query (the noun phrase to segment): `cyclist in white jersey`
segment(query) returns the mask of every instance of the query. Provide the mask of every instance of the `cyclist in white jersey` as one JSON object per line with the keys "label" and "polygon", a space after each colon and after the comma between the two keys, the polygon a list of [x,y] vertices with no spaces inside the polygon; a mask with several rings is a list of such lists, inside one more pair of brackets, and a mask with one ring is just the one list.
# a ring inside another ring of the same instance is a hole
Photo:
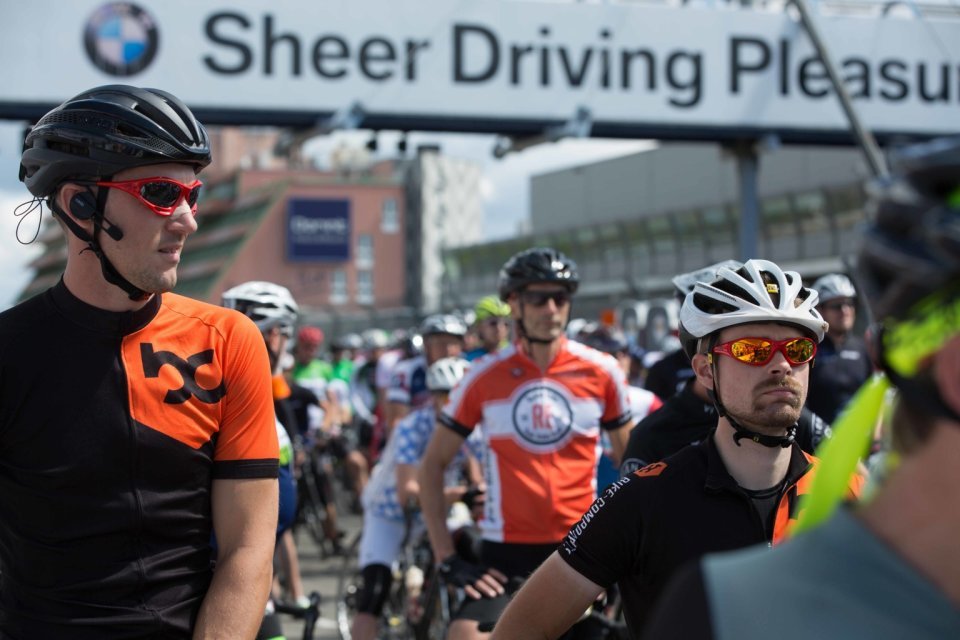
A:
{"label": "cyclist in white jersey", "polygon": [[[431,404],[414,411],[399,422],[371,476],[363,495],[364,521],[358,561],[363,577],[363,587],[357,598],[357,611],[352,628],[352,639],[367,640],[376,637],[378,620],[392,579],[391,566],[399,553],[406,523],[404,507],[416,501],[419,491],[415,480],[416,468],[436,424],[436,412],[446,403],[449,392],[462,377],[469,363],[459,358],[443,358],[434,363],[427,371],[426,383],[432,397]],[[445,491],[449,504],[461,497],[467,488],[461,483],[467,453],[461,450],[446,471],[444,481]],[[480,455],[479,440],[467,441],[473,455]]]}

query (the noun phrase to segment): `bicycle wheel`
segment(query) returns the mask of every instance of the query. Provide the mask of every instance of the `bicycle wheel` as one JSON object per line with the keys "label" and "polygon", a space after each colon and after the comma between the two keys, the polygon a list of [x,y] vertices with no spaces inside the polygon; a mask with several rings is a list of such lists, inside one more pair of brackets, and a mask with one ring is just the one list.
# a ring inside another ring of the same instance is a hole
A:
{"label": "bicycle wheel", "polygon": [[298,484],[298,498],[300,502],[300,511],[297,522],[302,522],[306,527],[308,532],[318,547],[323,550],[326,539],[324,527],[327,516],[318,488],[316,475],[312,462],[308,461],[304,464]]}
{"label": "bicycle wheel", "polygon": [[357,562],[361,533],[357,533],[345,551],[338,580],[336,607],[336,619],[340,640],[352,640],[351,630],[353,619],[356,612],[356,598],[362,586],[362,577]]}
{"label": "bicycle wheel", "polygon": [[448,588],[435,572],[431,572],[424,584],[424,590],[419,599],[419,615],[417,619],[410,621],[410,626],[413,633],[414,640],[432,640],[444,637],[451,619],[452,607],[452,602]]}

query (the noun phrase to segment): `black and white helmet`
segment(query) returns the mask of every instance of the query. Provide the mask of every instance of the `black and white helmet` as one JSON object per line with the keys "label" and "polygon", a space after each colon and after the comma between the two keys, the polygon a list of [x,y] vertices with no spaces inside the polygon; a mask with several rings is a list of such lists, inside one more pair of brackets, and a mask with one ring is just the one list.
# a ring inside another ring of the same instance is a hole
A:
{"label": "black and white helmet", "polygon": [[712,282],[697,282],[684,301],[680,313],[681,335],[684,349],[692,358],[698,340],[728,327],[751,323],[775,322],[797,326],[821,342],[828,326],[816,308],[818,298],[816,291],[803,287],[800,275],[793,271],[784,271],[772,261],[751,258],[736,270],[721,266]]}
{"label": "black and white helmet", "polygon": [[449,391],[455,387],[458,382],[462,379],[470,364],[465,359],[456,357],[441,358],[434,363],[427,369],[426,384],[429,391],[436,392],[442,392]]}
{"label": "black and white helmet", "polygon": [[819,296],[818,304],[822,304],[831,300],[839,298],[856,298],[856,290],[851,280],[845,275],[837,273],[825,275],[817,279],[813,284],[811,288],[815,290]]}
{"label": "black and white helmet", "polygon": [[254,320],[260,330],[265,331],[278,326],[291,334],[299,312],[298,306],[287,288],[273,283],[261,281],[251,281],[233,287],[222,294],[222,303],[224,307],[235,309]]}
{"label": "black and white helmet", "polygon": [[455,315],[449,314],[436,314],[427,317],[422,323],[419,329],[420,335],[425,338],[432,335],[451,335],[461,337],[465,336],[467,332],[467,328],[466,324],[462,319]]}
{"label": "black and white helmet", "polygon": [[547,247],[538,247],[521,251],[510,258],[501,269],[498,279],[498,293],[501,300],[505,301],[515,292],[521,291],[531,284],[546,283],[563,285],[572,295],[577,291],[579,283],[579,275],[576,263],[558,250]]}

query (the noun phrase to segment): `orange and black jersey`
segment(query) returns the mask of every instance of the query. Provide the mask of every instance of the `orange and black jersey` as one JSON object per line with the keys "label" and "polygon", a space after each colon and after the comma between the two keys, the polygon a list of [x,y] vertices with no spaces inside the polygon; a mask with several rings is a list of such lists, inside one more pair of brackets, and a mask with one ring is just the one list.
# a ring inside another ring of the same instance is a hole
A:
{"label": "orange and black jersey", "polygon": [[0,316],[0,638],[18,640],[22,638],[187,638],[210,580],[211,490],[213,479],[276,478],[278,450],[266,348],[257,327],[241,314],[171,294],[153,297],[143,309],[118,314],[94,308],[75,298],[62,283]]}
{"label": "orange and black jersey", "polygon": [[[736,549],[763,542],[776,544],[782,540],[796,515],[798,497],[808,491],[812,473],[818,461],[793,444],[789,467],[776,504],[772,537],[753,501],[728,473],[711,435],[700,443],[685,448],[664,460],[644,467],[611,484],[571,530],[558,549],[559,554],[574,569],[595,583],[605,587],[618,583],[622,592],[626,622],[634,635],[639,635],[647,616],[673,573],[688,561],[710,552]],[[852,482],[851,491],[859,494],[860,478]]]}

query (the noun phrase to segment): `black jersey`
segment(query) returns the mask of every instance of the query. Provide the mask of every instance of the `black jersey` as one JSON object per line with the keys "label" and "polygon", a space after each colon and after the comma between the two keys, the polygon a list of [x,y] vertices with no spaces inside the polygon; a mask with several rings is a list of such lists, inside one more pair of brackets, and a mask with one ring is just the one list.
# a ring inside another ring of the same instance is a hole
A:
{"label": "black jersey", "polygon": [[238,313],[171,294],[157,295],[138,311],[117,313],[96,309],[75,298],[62,283],[0,316],[0,638],[56,638],[109,640],[123,638],[188,638],[211,578],[211,488],[214,479],[276,478],[278,449],[266,347],[256,325]]}
{"label": "black jersey", "polygon": [[832,422],[856,392],[871,376],[873,369],[864,341],[856,336],[849,336],[839,348],[827,334],[820,344],[810,373],[807,406],[826,421]]}
{"label": "black jersey", "polygon": [[668,354],[652,365],[647,373],[644,383],[644,387],[665,401],[677,393],[683,388],[687,381],[695,376],[689,358],[681,348]]}
{"label": "black jersey", "polygon": [[[693,391],[694,380],[690,380],[680,392],[666,400],[662,407],[639,422],[631,432],[620,469],[622,476],[650,463],[662,460],[690,444],[699,442],[714,431],[718,422],[718,414],[714,405],[699,398]],[[797,429],[797,442],[804,451],[812,454],[821,441],[830,435],[830,426],[805,407],[801,412]]]}
{"label": "black jersey", "polygon": [[788,471],[777,502],[773,537],[768,537],[765,526],[751,499],[727,472],[711,436],[695,446],[686,448],[671,457],[638,470],[611,484],[570,531],[558,549],[559,555],[575,570],[595,583],[606,588],[617,582],[621,591],[626,622],[634,635],[638,635],[651,609],[673,573],[686,562],[710,552],[735,549],[763,542],[780,542],[795,514],[798,497],[808,490],[808,473],[815,461],[794,444]]}

